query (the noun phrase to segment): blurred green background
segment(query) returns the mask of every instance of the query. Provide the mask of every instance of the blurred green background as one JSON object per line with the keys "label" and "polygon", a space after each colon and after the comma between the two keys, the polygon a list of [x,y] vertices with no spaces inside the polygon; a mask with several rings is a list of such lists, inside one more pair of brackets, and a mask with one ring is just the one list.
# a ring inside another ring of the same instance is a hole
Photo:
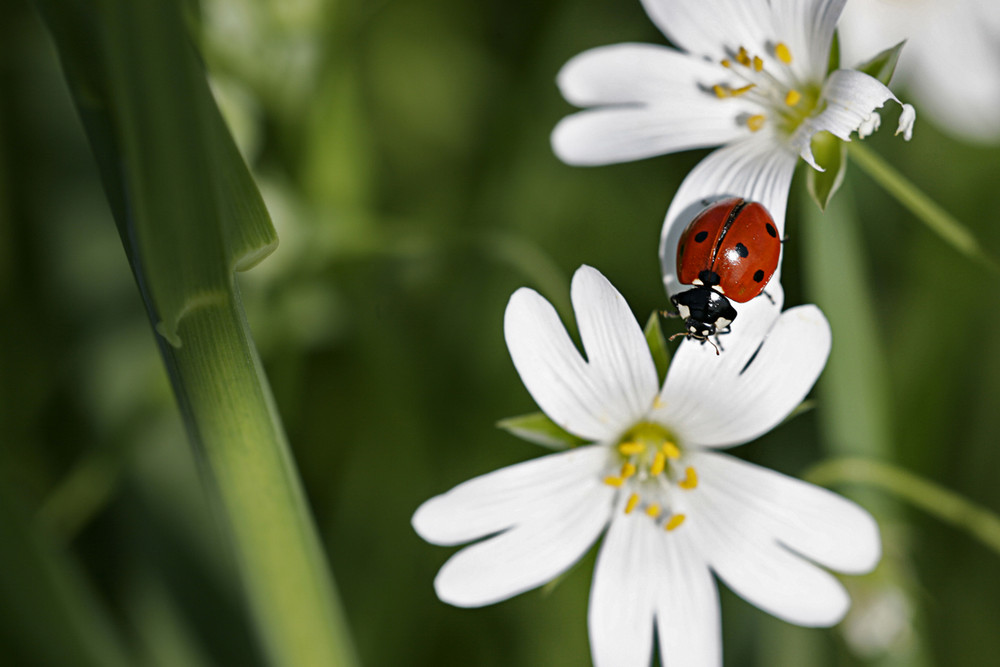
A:
{"label": "blurred green background", "polygon": [[[585,613],[594,553],[554,587],[480,610],[453,609],[435,599],[432,578],[451,551],[422,543],[408,523],[419,502],[477,474],[542,453],[492,426],[498,419],[536,409],[508,359],[500,328],[506,299],[526,284],[565,304],[570,273],[583,262],[600,268],[626,297],[640,321],[665,304],[656,251],[663,215],[674,191],[701,151],[593,170],[564,166],[551,154],[547,135],[569,108],[553,84],[560,65],[585,48],[623,41],[663,42],[638,2],[398,0],[394,2],[212,0],[193,7],[194,30],[218,99],[267,202],[282,242],[276,253],[239,280],[249,317],[365,665],[589,665]],[[263,665],[242,606],[237,579],[188,443],[87,145],[46,30],[30,3],[14,0],[0,10],[0,665],[74,665],[74,642],[120,642],[132,665]],[[818,222],[798,173],[790,204],[784,278],[787,305],[819,301],[834,326],[834,355],[816,393],[817,407],[735,454],[796,476],[832,455],[866,455],[893,462],[994,509],[999,508],[1000,321],[995,276],[946,247],[861,173],[849,168],[846,191]],[[851,581],[857,616],[831,631],[793,628],[722,592],[726,665],[994,665],[1000,650],[1000,560],[966,533],[894,502],[877,490],[843,487],[881,518],[887,557],[880,573]],[[1000,254],[996,207],[1000,150],[959,145],[919,116],[908,145],[884,130],[867,143],[972,228],[989,253]],[[71,636],[74,616],[88,618],[88,636]]]}

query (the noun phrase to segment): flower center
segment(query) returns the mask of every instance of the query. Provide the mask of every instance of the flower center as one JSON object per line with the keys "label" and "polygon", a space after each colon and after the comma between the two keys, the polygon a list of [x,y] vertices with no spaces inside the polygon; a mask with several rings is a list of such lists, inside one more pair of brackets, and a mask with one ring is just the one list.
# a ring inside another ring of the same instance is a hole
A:
{"label": "flower center", "polygon": [[737,117],[737,122],[747,126],[753,133],[761,130],[770,120],[781,133],[791,135],[800,124],[814,112],[819,101],[820,87],[814,84],[798,82],[790,67],[793,57],[789,47],[781,41],[770,47],[770,54],[777,65],[776,71],[769,71],[763,58],[750,52],[742,45],[732,58],[723,59],[720,64],[732,72],[740,81],[740,85],[735,87],[729,84],[714,84],[712,90],[718,99],[742,98],[755,102],[763,108],[764,113],[744,113]]}
{"label": "flower center", "polygon": [[683,453],[672,433],[661,425],[650,422],[640,422],[625,433],[615,447],[620,467],[604,478],[604,483],[630,492],[623,511],[629,515],[639,509],[667,531],[673,531],[685,521],[685,514],[678,511],[678,491],[690,491],[698,486],[698,477],[694,467],[682,465]]}

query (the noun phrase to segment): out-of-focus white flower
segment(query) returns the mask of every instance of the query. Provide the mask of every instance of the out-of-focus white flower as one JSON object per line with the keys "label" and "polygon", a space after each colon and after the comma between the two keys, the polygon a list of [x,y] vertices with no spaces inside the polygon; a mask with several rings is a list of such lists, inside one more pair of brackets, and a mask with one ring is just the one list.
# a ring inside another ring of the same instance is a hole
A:
{"label": "out-of-focus white flower", "polygon": [[908,90],[920,107],[947,130],[967,140],[997,142],[1000,138],[1000,2],[993,0],[851,0],[845,8],[840,24],[841,61],[852,64],[905,39],[906,45],[901,54],[894,81]]}
{"label": "out-of-focus white flower", "polygon": [[[562,119],[551,137],[556,155],[569,164],[592,165],[615,163],[691,149],[723,145],[696,166],[683,182],[668,211],[661,239],[661,254],[667,291],[676,291],[675,246],[686,223],[704,206],[703,200],[736,195],[765,205],[782,233],[790,181],[799,156],[818,170],[809,142],[815,133],[825,130],[847,142],[853,132],[868,133],[878,126],[876,110],[889,100],[900,102],[884,84],[859,70],[840,69],[827,73],[832,37],[845,0],[642,0],[647,13],[678,49],[646,44],[621,44],[591,49],[571,59],[559,73],[558,84],[567,101],[587,109]],[[904,104],[897,131],[909,139],[916,113]]]}
{"label": "out-of-focus white flower", "polygon": [[823,568],[856,574],[871,570],[880,558],[879,529],[868,512],[834,493],[743,461],[718,451],[756,438],[774,428],[808,393],[826,362],[831,343],[829,325],[816,306],[801,306],[781,313],[782,290],[776,285],[774,301],[754,300],[740,329],[727,336],[723,355],[692,341],[681,342],[662,388],[644,335],[622,296],[597,270],[583,266],[574,276],[571,295],[586,358],[579,353],[551,305],[532,289],[520,289],[511,297],[505,316],[505,337],[516,369],[536,402],[552,421],[589,444],[518,464],[472,479],[424,503],[413,516],[414,529],[427,541],[445,546],[477,541],[448,559],[434,581],[440,599],[458,606],[475,607],[498,602],[541,585],[571,567],[607,528],[594,575],[589,611],[589,626],[594,663],[599,667],[649,667],[655,626],[663,663],[675,667],[720,667],[722,654],[718,596],[712,572],[746,600],[788,622],[822,627],[840,621],[850,601],[843,586]]}

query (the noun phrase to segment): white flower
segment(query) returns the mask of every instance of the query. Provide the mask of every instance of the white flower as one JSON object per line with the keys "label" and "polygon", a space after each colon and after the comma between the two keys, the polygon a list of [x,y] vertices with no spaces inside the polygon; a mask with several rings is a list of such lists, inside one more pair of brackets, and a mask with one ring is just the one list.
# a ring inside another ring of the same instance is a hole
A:
{"label": "white flower", "polygon": [[1000,46],[1000,2],[993,0],[851,0],[840,22],[841,54],[845,62],[856,62],[905,39],[906,45],[902,52],[894,79],[907,89],[927,112],[947,129],[965,139],[997,142],[1000,138]]}
{"label": "white flower", "polygon": [[780,313],[780,285],[773,304],[760,298],[747,305],[755,311],[742,328],[726,337],[722,355],[693,341],[681,342],[661,391],[654,364],[641,329],[620,294],[597,270],[582,266],[572,281],[572,299],[586,358],[576,348],[551,305],[533,290],[522,288],[511,297],[505,316],[505,336],[516,369],[542,411],[566,430],[593,443],[512,466],[478,477],[424,503],[413,516],[414,529],[427,541],[444,546],[481,540],[450,557],[435,579],[436,594],[445,602],[469,608],[494,603],[541,585],[571,567],[607,528],[594,575],[588,614],[594,663],[599,667],[648,667],[655,625],[664,663],[676,667],[721,665],[721,638],[717,590],[711,572],[746,600],[788,622],[820,627],[839,622],[850,604],[844,588],[824,567],[855,574],[870,571],[881,557],[877,524],[862,508],[830,492],[716,451],[752,440],[774,428],[806,395],[825,364],[831,342],[828,324],[816,306],[802,306]]}
{"label": "white flower", "polygon": [[[690,149],[724,145],[697,165],[681,185],[668,212],[661,240],[661,254],[668,291],[675,291],[674,251],[683,228],[708,197],[739,196],[762,203],[770,212],[782,234],[789,188],[798,155],[818,170],[809,145],[813,134],[825,130],[846,141],[860,128],[871,129],[877,121],[872,114],[888,100],[900,101],[879,81],[857,70],[841,69],[827,74],[830,46],[837,20],[846,0],[642,0],[652,20],[680,50],[650,44],[621,44],[591,49],[571,59],[558,74],[558,85],[567,100],[580,107],[594,107],[564,118],[552,132],[555,153],[566,163],[582,165],[610,164]],[[904,104],[897,131],[909,140],[915,115],[911,106]]]}

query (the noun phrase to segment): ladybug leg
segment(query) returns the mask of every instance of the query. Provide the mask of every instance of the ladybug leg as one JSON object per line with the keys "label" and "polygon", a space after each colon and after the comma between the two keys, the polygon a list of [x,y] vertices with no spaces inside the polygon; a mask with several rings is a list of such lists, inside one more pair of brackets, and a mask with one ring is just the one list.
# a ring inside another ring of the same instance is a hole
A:
{"label": "ladybug leg", "polygon": [[658,313],[662,316],[666,318],[678,318],[682,316],[678,313],[667,310],[659,310]]}
{"label": "ladybug leg", "polygon": [[766,297],[771,304],[774,306],[775,302],[772,296],[765,290],[766,291],[762,291],[762,295]]}
{"label": "ladybug leg", "polygon": [[720,339],[720,336],[725,335],[731,333],[731,326],[727,325],[724,329],[716,332],[714,341],[718,351],[724,351],[724,348]]}

